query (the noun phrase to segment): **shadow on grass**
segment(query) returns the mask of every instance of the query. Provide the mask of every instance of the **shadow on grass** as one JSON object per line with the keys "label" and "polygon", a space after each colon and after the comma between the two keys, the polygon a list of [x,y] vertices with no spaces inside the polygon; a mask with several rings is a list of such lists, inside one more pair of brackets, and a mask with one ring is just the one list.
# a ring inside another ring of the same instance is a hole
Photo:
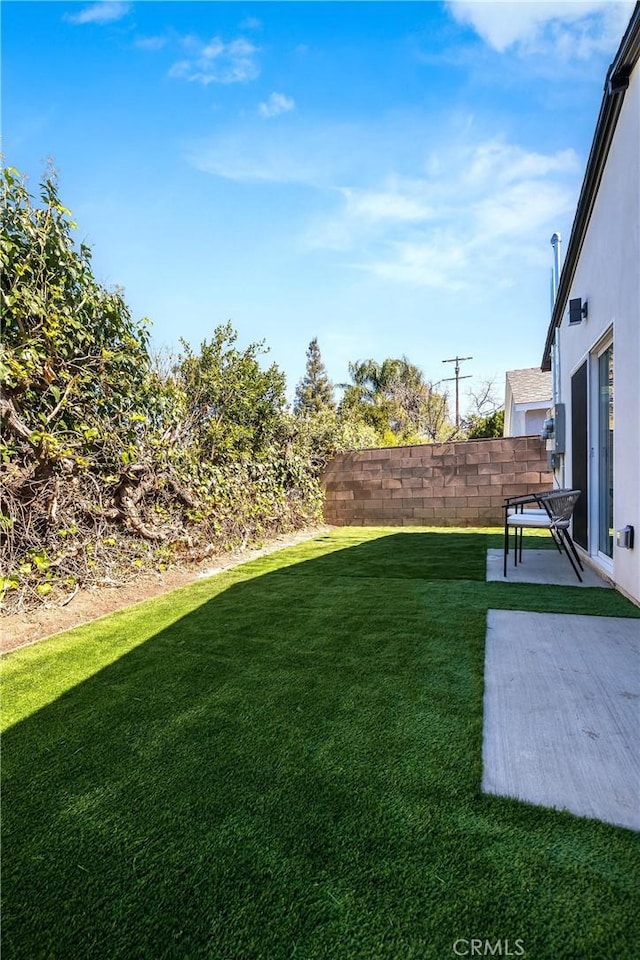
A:
{"label": "shadow on grass", "polygon": [[[7,957],[238,958],[334,957],[388,960],[448,956],[454,939],[467,936],[521,937],[536,957],[609,956],[607,952],[574,951],[575,922],[595,944],[623,953],[635,938],[629,921],[632,890],[629,846],[625,831],[479,796],[483,657],[486,605],[473,575],[484,563],[484,536],[456,545],[452,534],[397,534],[237,582],[11,729],[4,736],[4,945]],[[455,560],[466,581],[427,583],[416,571],[449,569]],[[109,620],[98,627],[105,644],[109,641]]]}
{"label": "shadow on grass", "polygon": [[[486,573],[486,553],[487,535],[483,532],[450,533],[406,530],[400,533],[378,531],[380,535],[377,539],[361,543],[356,529],[343,547],[345,532],[338,541],[332,533],[313,541],[315,549],[309,560],[295,563],[287,568],[287,573],[294,576],[379,578],[383,579],[458,580],[484,581]],[[251,567],[265,572],[281,568],[278,554],[271,554],[253,562]],[[337,544],[338,548],[330,552],[326,551]]]}

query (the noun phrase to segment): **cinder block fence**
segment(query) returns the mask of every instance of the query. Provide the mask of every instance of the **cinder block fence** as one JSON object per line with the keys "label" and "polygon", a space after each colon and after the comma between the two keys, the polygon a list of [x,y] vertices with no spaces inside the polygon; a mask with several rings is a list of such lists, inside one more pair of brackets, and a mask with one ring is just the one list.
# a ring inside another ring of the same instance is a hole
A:
{"label": "cinder block fence", "polygon": [[387,525],[482,526],[499,525],[503,519],[501,507],[505,497],[543,491],[553,486],[543,442],[537,437],[517,437],[491,440],[463,441],[365,450],[341,454],[328,463],[324,476],[325,500],[324,515],[327,523],[338,525]]}

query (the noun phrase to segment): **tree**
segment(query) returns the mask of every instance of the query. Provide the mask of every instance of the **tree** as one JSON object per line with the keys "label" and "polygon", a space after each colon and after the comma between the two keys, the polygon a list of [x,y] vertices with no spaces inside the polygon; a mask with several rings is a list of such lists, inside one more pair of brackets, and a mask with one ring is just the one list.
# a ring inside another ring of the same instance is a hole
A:
{"label": "tree", "polygon": [[263,343],[253,343],[243,350],[236,348],[237,334],[229,323],[216,328],[212,339],[201,344],[199,355],[194,353],[189,344],[181,340],[184,352],[179,370],[187,405],[189,428],[193,440],[197,443],[201,456],[213,463],[222,463],[242,457],[258,459],[267,454],[281,431],[285,406],[285,377],[275,363],[263,370],[256,357],[267,352]]}
{"label": "tree", "polygon": [[406,357],[385,359],[381,364],[371,359],[348,364],[352,382],[346,385],[342,406],[376,429],[381,439],[387,442],[419,442],[424,439],[439,440],[449,424],[446,397],[437,393],[431,384],[425,381],[421,370]]}
{"label": "tree", "polygon": [[502,438],[504,431],[504,410],[500,409],[484,417],[474,414],[467,420],[466,429],[467,440],[477,439]]}
{"label": "tree", "polygon": [[1,248],[2,345],[0,349],[0,367],[4,391],[0,406],[5,427],[4,460],[21,466],[23,479],[49,476],[63,459],[67,470],[108,457],[114,444],[113,422],[118,422],[117,445],[121,447],[134,439],[140,421],[148,364],[146,321],[134,322],[119,290],[108,291],[96,282],[91,269],[91,251],[83,243],[77,250],[71,237],[76,225],[58,197],[56,181],[52,171],[42,179],[39,206],[35,204],[17,170],[7,167],[3,172],[3,214]]}
{"label": "tree", "polygon": [[467,393],[469,400],[469,415],[475,415],[479,417],[486,417],[498,410],[501,404],[497,394],[497,390],[494,377],[481,380],[478,386],[469,389]]}
{"label": "tree", "polygon": [[316,414],[325,408],[331,408],[335,407],[333,386],[330,381],[324,364],[322,360],[317,338],[315,336],[311,341],[307,350],[306,372],[304,377],[297,385],[293,411],[298,415],[305,416]]}
{"label": "tree", "polygon": [[147,322],[133,320],[120,290],[108,291],[96,281],[91,268],[91,252],[85,244],[75,247],[72,234],[75,224],[59,199],[55,175],[49,170],[40,183],[39,202],[28,192],[24,178],[12,167],[2,172],[3,215],[0,247],[2,319],[0,362],[3,392],[0,402],[3,430],[0,448],[3,470],[0,492],[0,540],[5,588],[46,596],[55,577],[70,585],[96,564],[96,543],[101,545],[104,527],[111,523],[151,541],[156,536],[141,518],[138,506],[146,492],[146,467],[138,459],[141,438],[147,427],[147,413],[155,404],[150,390]]}
{"label": "tree", "polygon": [[76,224],[59,200],[55,175],[49,171],[40,184],[40,204],[35,203],[18,171],[7,167],[3,172],[3,213],[1,249],[2,344],[0,348],[0,370],[4,389],[0,405],[4,429],[0,450],[5,466],[3,489],[3,512],[12,535],[16,535],[15,519],[35,524],[41,532],[55,522],[60,501],[72,479],[90,469],[103,476],[113,476],[123,464],[129,462],[153,401],[148,391],[147,321],[134,321],[120,291],[108,291],[95,280],[91,267],[91,251],[83,243],[76,249],[71,236]]}
{"label": "tree", "polygon": [[470,389],[467,395],[471,401],[469,410],[463,422],[464,435],[469,439],[481,439],[502,437],[504,426],[504,410],[500,408],[500,402],[497,396],[495,378],[489,378],[481,381],[475,389]]}
{"label": "tree", "polygon": [[376,430],[381,438],[387,437],[389,442],[395,442],[396,433],[400,431],[406,423],[407,413],[400,401],[401,394],[406,403],[409,392],[420,380],[421,375],[419,370],[405,359],[387,358],[381,363],[371,359],[349,363],[349,373],[353,383],[343,385],[345,389],[342,402],[342,407],[361,419]]}
{"label": "tree", "polygon": [[108,291],[94,279],[88,246],[74,246],[71,213],[61,204],[52,172],[42,179],[39,200],[32,197],[17,170],[5,169],[2,174],[3,214],[0,244],[2,327],[0,353],[2,437],[0,443],[0,600],[15,609],[50,595],[66,597],[81,584],[122,581],[144,566],[162,568],[176,556],[200,558],[212,549],[223,550],[262,536],[318,521],[322,493],[314,466],[291,441],[283,375],[274,364],[265,369],[259,362],[262,343],[238,350],[232,325],[219,326],[196,354],[186,343],[181,357],[150,359],[146,320],[134,321],[120,291]]}
{"label": "tree", "polygon": [[456,427],[450,421],[448,402],[448,394],[436,392],[433,383],[427,383],[420,408],[417,432],[421,438],[434,442],[445,442],[454,438],[456,434]]}

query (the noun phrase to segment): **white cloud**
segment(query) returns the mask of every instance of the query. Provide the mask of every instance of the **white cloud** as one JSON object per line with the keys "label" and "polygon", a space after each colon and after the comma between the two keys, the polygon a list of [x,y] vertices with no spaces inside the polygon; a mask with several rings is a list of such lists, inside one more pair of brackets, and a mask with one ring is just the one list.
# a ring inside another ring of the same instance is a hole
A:
{"label": "white cloud", "polygon": [[294,130],[287,125],[267,125],[248,122],[209,138],[193,143],[188,152],[188,161],[197,168],[223,178],[240,182],[265,182],[283,184],[301,184],[318,189],[331,189],[348,179],[346,171],[363,159],[358,154],[358,140],[352,126],[339,124],[327,127],[316,127],[303,123],[298,119]]}
{"label": "white cloud", "polygon": [[417,287],[443,288],[454,292],[464,289],[468,282],[468,252],[455,236],[444,234],[429,241],[396,243],[392,246],[387,257],[361,264],[361,268],[382,278]]}
{"label": "white cloud", "polygon": [[475,203],[472,210],[474,222],[473,226],[472,243],[474,247],[503,241],[509,243],[524,241],[535,235],[544,235],[546,224],[552,224],[555,217],[565,213],[569,207],[570,195],[564,187],[551,181],[535,180],[523,180],[502,191],[491,194]]}
{"label": "white cloud", "polygon": [[259,103],[259,114],[265,118],[271,118],[287,112],[295,110],[295,104],[294,100],[281,93],[272,92],[266,102]]}
{"label": "white cloud", "polygon": [[[582,167],[575,151],[528,149],[502,138],[474,137],[474,126],[456,122],[440,135],[440,144],[433,141],[433,125],[402,117],[399,124],[396,119],[366,127],[343,124],[314,126],[307,119],[283,126],[244,124],[193,145],[188,160],[199,169],[232,181],[304,186],[316,192],[312,213],[298,235],[305,250],[339,256],[353,268],[407,285],[455,290],[464,286],[497,288],[511,281],[518,264],[528,263],[543,271],[548,258],[547,239],[572,216]],[[410,140],[401,134],[409,127],[413,133]]]}
{"label": "white cloud", "polygon": [[135,41],[135,46],[144,50],[156,51],[161,49],[167,44],[167,37],[159,36],[152,36],[139,38]]}
{"label": "white cloud", "polygon": [[400,181],[393,176],[383,183],[378,190],[364,190],[353,187],[342,187],[334,192],[342,201],[339,208],[333,215],[323,217],[312,223],[304,238],[305,244],[311,248],[346,252],[363,248],[386,237],[390,240],[398,233],[433,219],[436,215],[434,209],[425,202],[423,186],[420,182]]}
{"label": "white cloud", "polygon": [[104,24],[114,22],[121,19],[127,15],[130,9],[130,3],[122,2],[111,2],[111,0],[98,0],[100,1],[86,7],[76,14],[66,14],[64,18],[67,22],[78,25],[91,23],[98,24]]}
{"label": "white cloud", "polygon": [[456,20],[472,27],[489,46],[501,53],[514,46],[522,53],[532,55],[544,55],[552,52],[564,59],[586,59],[601,51],[607,52],[621,35],[633,9],[633,0],[539,0],[532,2],[513,0],[506,2],[487,2],[483,0],[448,0],[448,8]]}
{"label": "white cloud", "polygon": [[195,37],[187,37],[182,41],[190,56],[173,64],[169,72],[169,76],[206,85],[213,83],[228,84],[251,81],[259,75],[259,69],[255,61],[258,48],[248,40],[239,38],[226,43],[216,36],[205,44]]}
{"label": "white cloud", "polygon": [[516,182],[523,178],[542,177],[552,173],[576,172],[578,162],[575,152],[571,149],[558,152],[552,155],[544,155],[506,144],[498,138],[481,144],[474,149],[470,159],[470,165],[465,176],[469,182],[481,184],[489,182],[498,178],[501,184]]}
{"label": "white cloud", "polygon": [[528,151],[499,139],[434,152],[424,165],[424,175],[409,179],[389,178],[379,191],[366,191],[343,187],[338,193],[342,201],[338,210],[312,224],[304,239],[309,247],[351,253],[359,269],[383,278],[415,286],[457,290],[486,282],[499,287],[509,282],[510,261],[544,263],[546,238],[556,227],[559,218],[569,215],[575,201],[575,182],[579,173],[578,159],[571,149],[550,154]]}
{"label": "white cloud", "polygon": [[291,183],[315,185],[318,173],[313,158],[309,157],[306,164],[302,158],[293,155],[277,138],[270,145],[262,144],[258,152],[254,153],[252,149],[254,145],[252,139],[240,133],[235,136],[228,136],[223,141],[206,144],[198,144],[188,153],[187,159],[195,168],[218,177],[238,182]]}
{"label": "white cloud", "polygon": [[426,205],[417,197],[393,188],[387,191],[359,191],[349,188],[343,188],[342,193],[345,198],[347,216],[372,223],[383,222],[417,222],[430,219],[433,215],[432,209]]}
{"label": "white cloud", "polygon": [[262,21],[256,17],[252,16],[247,16],[240,24],[240,30],[255,30],[257,31],[262,29]]}

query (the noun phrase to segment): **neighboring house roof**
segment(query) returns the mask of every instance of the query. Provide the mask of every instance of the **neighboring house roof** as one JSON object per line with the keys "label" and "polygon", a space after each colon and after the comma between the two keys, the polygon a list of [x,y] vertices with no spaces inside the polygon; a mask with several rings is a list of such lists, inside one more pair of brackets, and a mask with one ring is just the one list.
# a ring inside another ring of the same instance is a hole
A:
{"label": "neighboring house roof", "polygon": [[617,53],[607,72],[602,103],[568,245],[541,365],[543,370],[551,370],[551,351],[556,327],[561,324],[578,262],[602,178],[630,76],[640,57],[640,2],[637,2],[628,26]]}
{"label": "neighboring house roof", "polygon": [[552,394],[552,381],[550,372],[544,372],[537,368],[524,369],[508,371],[505,376],[510,387],[514,403],[521,404],[551,401]]}

